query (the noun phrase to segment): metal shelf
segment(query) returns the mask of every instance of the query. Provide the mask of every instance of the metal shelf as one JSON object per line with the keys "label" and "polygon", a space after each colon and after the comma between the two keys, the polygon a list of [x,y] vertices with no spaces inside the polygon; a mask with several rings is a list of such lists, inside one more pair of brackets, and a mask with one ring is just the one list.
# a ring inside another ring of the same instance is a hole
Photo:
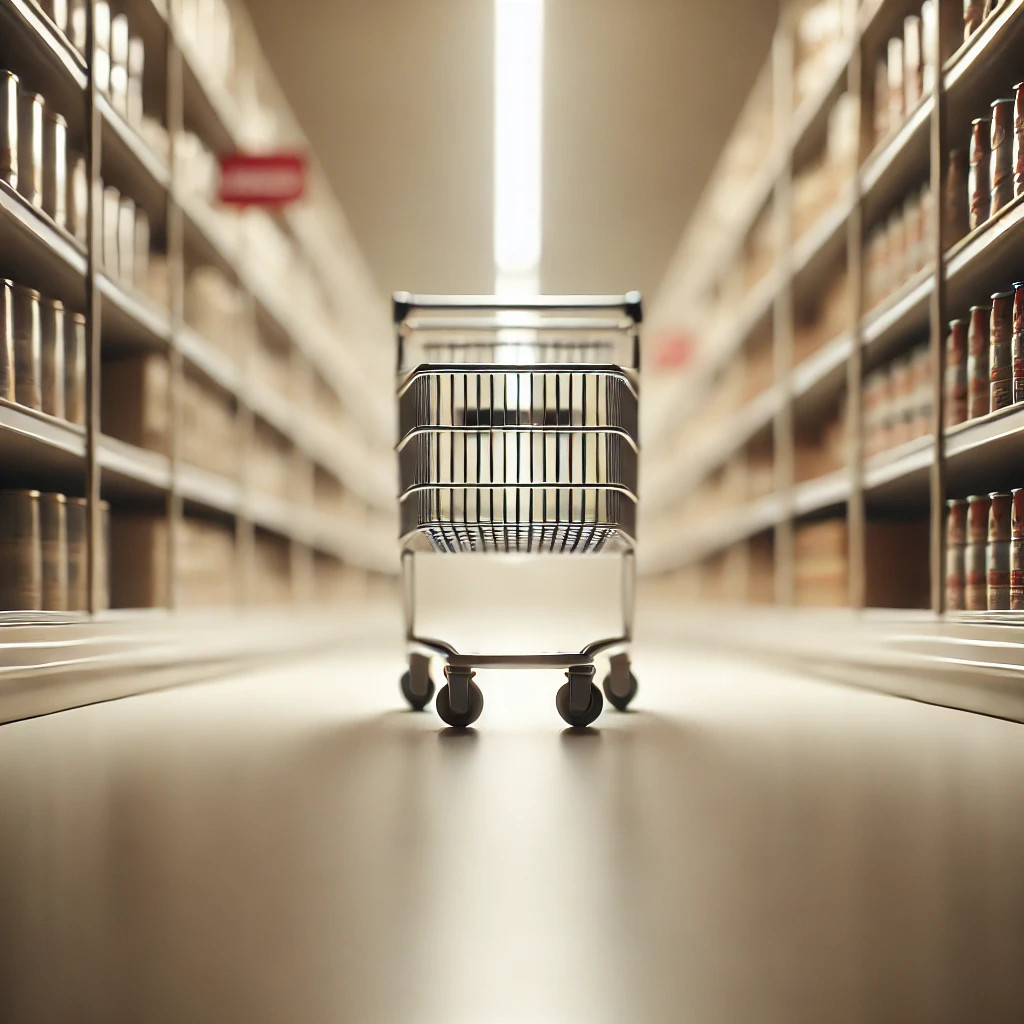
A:
{"label": "metal shelf", "polygon": [[931,436],[923,436],[912,440],[889,451],[879,453],[866,461],[864,472],[864,486],[871,499],[880,502],[901,502],[928,501],[929,472],[935,456],[935,439]]}
{"label": "metal shelf", "polygon": [[838,44],[840,48],[832,66],[825,75],[817,91],[805,99],[795,112],[790,147],[795,165],[799,166],[824,136],[832,103],[841,93],[846,84],[848,68],[854,47],[854,40]]}
{"label": "metal shelf", "polygon": [[174,343],[186,362],[187,366],[221,390],[235,397],[240,397],[242,390],[242,376],[238,367],[231,357],[217,349],[190,327],[183,324],[178,326],[174,333]]}
{"label": "metal shelf", "polygon": [[1024,230],[1021,226],[1024,221],[1024,196],[1016,198],[993,218],[981,225],[949,249],[946,256],[947,291],[951,308],[962,307],[965,315],[968,305],[983,301],[994,291],[1005,288],[1024,275]]}
{"label": "metal shelf", "polygon": [[846,227],[854,205],[854,197],[849,192],[838,199],[793,246],[792,266],[793,288],[801,293],[820,284],[834,266],[845,254],[847,238]]}
{"label": "metal shelf", "polygon": [[97,93],[96,102],[102,125],[101,147],[104,180],[117,187],[159,220],[163,220],[163,210],[171,183],[170,169],[150,147],[132,125],[114,108],[106,97]]}
{"label": "metal shelf", "polygon": [[79,490],[83,486],[85,473],[86,438],[84,428],[0,399],[0,450],[3,454],[3,470],[6,479],[16,478],[20,486],[46,487],[52,484],[73,483]]}
{"label": "metal shelf", "polygon": [[164,494],[170,489],[172,476],[170,460],[166,455],[144,449],[107,435],[101,435],[98,448],[97,462],[102,472],[102,491],[111,497],[148,498]]}
{"label": "metal shelf", "polygon": [[862,322],[861,333],[865,348],[872,353],[884,352],[913,332],[926,329],[928,321],[928,306],[934,287],[934,269],[924,268],[900,289],[868,314]]}
{"label": "metal shelf", "polygon": [[987,492],[1004,487],[1008,488],[1024,486],[1024,406],[1014,406],[949,429],[944,437],[948,485],[951,494],[962,496],[968,493]]}
{"label": "metal shelf", "polygon": [[896,132],[879,146],[865,161],[859,173],[860,190],[863,195],[868,219],[874,220],[896,201],[902,198],[914,185],[923,183],[928,171],[929,155],[929,128],[935,102],[934,94],[930,93],[921,100]]}
{"label": "metal shelf", "polygon": [[849,333],[845,333],[823,346],[796,366],[791,375],[791,390],[795,407],[799,411],[818,409],[841,389],[846,379],[846,365],[853,351],[853,339]]}
{"label": "metal shelf", "polygon": [[105,348],[109,346],[122,350],[165,350],[170,341],[171,329],[169,315],[149,301],[146,297],[130,291],[104,274],[97,274],[97,286],[103,302],[102,317],[102,329]]}
{"label": "metal shelf", "polygon": [[849,501],[852,491],[851,477],[849,469],[844,468],[801,483],[794,488],[793,503],[795,515],[804,516],[819,512],[832,507],[842,505]]}
{"label": "metal shelf", "polygon": [[230,516],[242,516],[244,505],[242,486],[236,481],[198,467],[180,464],[176,469],[176,481],[179,493],[184,500],[209,510]]}

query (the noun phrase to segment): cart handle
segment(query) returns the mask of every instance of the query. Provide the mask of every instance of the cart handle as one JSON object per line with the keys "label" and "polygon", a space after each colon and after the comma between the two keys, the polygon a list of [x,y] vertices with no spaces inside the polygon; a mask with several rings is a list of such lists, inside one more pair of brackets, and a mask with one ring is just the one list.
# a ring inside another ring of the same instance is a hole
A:
{"label": "cart handle", "polygon": [[565,311],[620,310],[636,324],[642,323],[642,303],[640,291],[630,291],[622,295],[539,296],[524,298],[497,296],[445,295],[424,295],[401,291],[393,293],[393,318],[396,325],[402,324],[413,311],[427,311]]}

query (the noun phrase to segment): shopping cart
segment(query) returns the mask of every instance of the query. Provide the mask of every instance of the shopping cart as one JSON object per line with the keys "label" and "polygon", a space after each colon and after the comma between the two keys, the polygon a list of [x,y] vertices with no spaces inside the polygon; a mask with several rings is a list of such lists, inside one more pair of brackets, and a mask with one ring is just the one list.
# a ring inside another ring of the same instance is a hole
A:
{"label": "shopping cart", "polygon": [[[595,683],[595,656],[610,654],[610,670],[602,686],[610,703],[624,711],[638,690],[627,653],[633,625],[638,451],[639,293],[621,296],[544,297],[517,302],[489,297],[394,295],[394,319],[398,341],[399,505],[408,668],[400,685],[411,708],[422,710],[434,694],[429,657],[443,656],[447,681],[437,694],[436,710],[448,725],[466,727],[480,716],[484,697],[474,680],[475,668],[562,668],[568,678],[558,691],[555,707],[571,726],[589,726],[601,712],[604,698]],[[579,652],[548,654],[463,654],[448,643],[416,634],[415,555],[427,551],[441,553],[614,554],[621,558],[622,634],[590,643]]]}

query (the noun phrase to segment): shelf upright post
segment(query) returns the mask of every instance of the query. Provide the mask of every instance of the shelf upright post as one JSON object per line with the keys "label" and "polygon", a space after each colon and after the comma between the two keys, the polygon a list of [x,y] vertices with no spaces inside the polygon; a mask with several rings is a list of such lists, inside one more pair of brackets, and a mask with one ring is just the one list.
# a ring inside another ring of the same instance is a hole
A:
{"label": "shelf upright post", "polygon": [[184,320],[184,215],[180,199],[182,192],[180,165],[176,152],[179,139],[184,128],[184,84],[183,57],[178,43],[175,4],[169,4],[167,13],[166,50],[165,116],[169,139],[170,185],[168,196],[166,239],[170,297],[171,335],[168,356],[169,361],[170,483],[166,501],[168,578],[165,603],[168,608],[177,608],[180,602],[181,550],[181,534],[184,506],[180,485],[180,466],[182,442],[182,383],[184,362],[180,339]]}
{"label": "shelf upright post", "polygon": [[773,270],[776,280],[772,320],[774,377],[780,393],[773,426],[774,487],[780,506],[774,533],[775,601],[781,605],[792,605],[795,598],[794,518],[795,446],[792,382],[794,317],[793,306],[792,233],[793,123],[795,50],[792,17],[784,14],[772,45],[772,65],[773,103],[776,138],[782,157],[771,197],[777,257]]}
{"label": "shelf upright post", "polygon": [[932,610],[940,616],[945,610],[945,494],[946,490],[945,411],[944,381],[945,371],[946,273],[943,232],[944,174],[947,151],[947,117],[941,57],[951,50],[951,26],[949,17],[938,17],[934,19],[932,52],[938,57],[934,77],[935,100],[933,104],[930,128],[930,184],[932,195],[932,216],[931,235],[933,246],[932,259],[934,270],[934,280],[929,309],[933,399],[932,406],[932,423],[934,450],[930,471],[930,577]]}
{"label": "shelf upright post", "polygon": [[101,471],[99,461],[100,413],[101,331],[101,298],[98,285],[97,263],[101,249],[100,237],[101,169],[102,164],[100,116],[96,100],[94,4],[86,5],[86,46],[87,80],[85,95],[86,154],[89,184],[86,207],[87,243],[86,278],[86,308],[87,340],[86,363],[86,468],[87,584],[89,613],[94,615],[103,607],[99,589],[101,577],[100,556],[103,549],[102,522],[100,511],[101,489]]}
{"label": "shelf upright post", "polygon": [[[847,454],[850,477],[850,495],[847,512],[848,530],[848,602],[851,608],[862,609],[866,601],[866,528],[867,516],[864,483],[864,463],[865,459],[863,385],[864,378],[863,357],[864,350],[863,319],[865,310],[863,261],[864,219],[864,199],[861,174],[857,171],[853,178],[853,199],[847,229],[847,262],[848,304],[852,342],[850,358],[847,365]],[[863,112],[866,108],[863,40],[858,37],[852,50],[848,74],[848,91],[856,98],[862,115],[859,120],[858,165],[870,147],[866,139]]]}

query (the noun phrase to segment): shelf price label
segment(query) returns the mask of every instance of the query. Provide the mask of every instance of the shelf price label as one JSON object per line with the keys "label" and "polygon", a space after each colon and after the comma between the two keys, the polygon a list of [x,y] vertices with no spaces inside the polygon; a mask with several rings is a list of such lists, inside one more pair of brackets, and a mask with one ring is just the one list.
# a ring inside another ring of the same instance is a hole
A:
{"label": "shelf price label", "polygon": [[682,330],[666,331],[656,338],[654,346],[656,368],[663,371],[679,370],[686,367],[692,362],[696,349],[696,341],[689,332]]}
{"label": "shelf price label", "polygon": [[278,207],[290,204],[302,198],[306,191],[307,163],[305,154],[300,152],[277,152],[265,154],[237,153],[224,154],[220,159],[220,177],[219,198],[222,203],[240,206],[267,206]]}

